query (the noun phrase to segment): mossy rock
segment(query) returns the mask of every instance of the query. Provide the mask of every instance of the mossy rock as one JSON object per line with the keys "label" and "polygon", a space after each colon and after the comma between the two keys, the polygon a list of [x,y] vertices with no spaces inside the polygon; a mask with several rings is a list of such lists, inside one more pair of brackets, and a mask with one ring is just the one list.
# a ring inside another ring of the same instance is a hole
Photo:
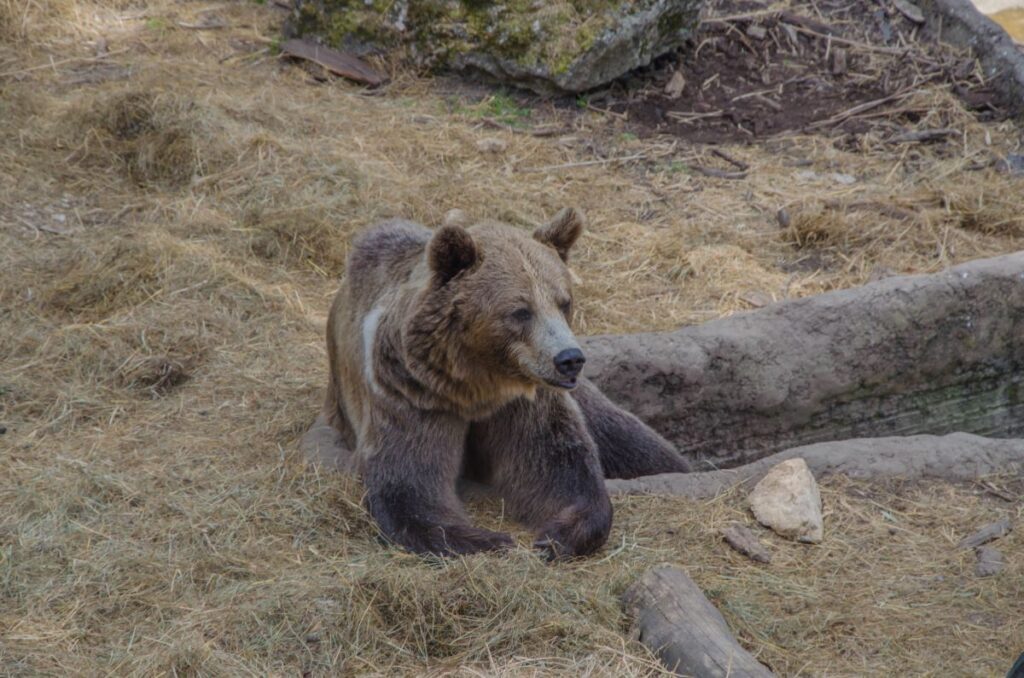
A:
{"label": "mossy rock", "polygon": [[479,0],[298,0],[287,30],[291,36],[314,36],[335,48],[405,50],[414,62],[430,68],[482,71],[504,82],[546,93],[577,93],[598,87],[679,46],[690,35],[697,22],[702,0],[578,0],[547,2],[540,0],[511,0],[505,3]]}

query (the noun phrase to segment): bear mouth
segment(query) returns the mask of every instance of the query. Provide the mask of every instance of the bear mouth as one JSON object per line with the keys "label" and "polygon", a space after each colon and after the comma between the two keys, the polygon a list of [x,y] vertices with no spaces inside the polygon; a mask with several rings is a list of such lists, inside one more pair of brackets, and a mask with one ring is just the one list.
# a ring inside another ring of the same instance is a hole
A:
{"label": "bear mouth", "polygon": [[545,380],[548,385],[561,389],[568,390],[574,389],[578,383],[578,378],[574,378],[552,379],[547,379]]}

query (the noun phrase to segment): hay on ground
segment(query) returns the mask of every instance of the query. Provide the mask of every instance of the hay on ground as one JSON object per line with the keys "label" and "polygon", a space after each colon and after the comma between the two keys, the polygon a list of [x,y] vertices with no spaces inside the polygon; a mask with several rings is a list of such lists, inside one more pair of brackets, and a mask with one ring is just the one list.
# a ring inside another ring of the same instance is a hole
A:
{"label": "hay on ground", "polygon": [[[594,106],[565,108],[397,72],[390,86],[371,94],[340,81],[319,84],[272,54],[282,17],[271,4],[101,0],[0,1],[0,376],[0,667],[27,675],[450,674],[475,675],[660,675],[656,659],[631,637],[617,597],[643,570],[664,560],[682,564],[718,606],[745,646],[782,675],[1003,674],[1024,644],[1023,542],[1016,531],[998,543],[1009,565],[1002,576],[975,579],[971,553],[954,549],[957,538],[998,517],[1022,518],[1020,480],[1000,477],[973,486],[825,481],[826,539],[821,546],[796,545],[759,532],[775,555],[771,566],[751,564],[722,545],[717,529],[734,521],[752,522],[736,492],[703,503],[656,497],[619,497],[610,544],[594,558],[549,566],[527,550],[437,562],[384,547],[362,506],[360,485],[303,466],[294,445],[315,415],[326,379],[322,326],[353,233],[376,220],[397,215],[436,225],[452,207],[530,228],[567,204],[585,208],[591,225],[571,261],[579,278],[577,324],[586,333],[664,330],[791,297],[860,284],[880,275],[934,271],[959,261],[1021,249],[1020,178],[998,170],[998,155],[1022,152],[1019,123],[980,120],[943,86],[927,83],[854,141],[825,131],[719,147],[750,167],[744,180],[717,179],[689,169],[723,162],[706,149],[670,138],[636,136],[622,118]],[[910,129],[956,125],[961,136],[933,145],[895,146],[888,124]],[[476,519],[529,541],[494,502],[472,506]],[[214,14],[225,29],[191,29]],[[478,141],[496,137],[498,152],[481,152]]]}

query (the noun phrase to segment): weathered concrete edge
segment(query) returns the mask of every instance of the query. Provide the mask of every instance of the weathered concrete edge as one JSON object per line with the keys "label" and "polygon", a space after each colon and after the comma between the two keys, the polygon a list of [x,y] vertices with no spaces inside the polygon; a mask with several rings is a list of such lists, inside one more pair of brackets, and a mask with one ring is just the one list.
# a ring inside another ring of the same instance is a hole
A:
{"label": "weathered concrete edge", "polygon": [[1000,93],[1001,103],[1015,116],[1024,115],[1024,52],[1000,26],[979,12],[969,0],[917,0],[924,10],[928,30],[940,40],[956,45],[970,48],[981,63],[990,85]]}
{"label": "weathered concrete edge", "polygon": [[762,478],[774,465],[791,458],[802,457],[816,476],[843,474],[860,479],[896,478],[909,480],[932,478],[954,481],[965,481],[1000,473],[1024,473],[1024,439],[992,439],[965,433],[954,433],[943,436],[921,435],[902,437],[866,438],[820,443],[789,449],[740,467],[724,470],[685,474],[676,473],[655,475],[629,480],[607,480],[606,485],[612,495],[647,494],[679,495],[698,500],[710,498],[737,485],[752,485]]}

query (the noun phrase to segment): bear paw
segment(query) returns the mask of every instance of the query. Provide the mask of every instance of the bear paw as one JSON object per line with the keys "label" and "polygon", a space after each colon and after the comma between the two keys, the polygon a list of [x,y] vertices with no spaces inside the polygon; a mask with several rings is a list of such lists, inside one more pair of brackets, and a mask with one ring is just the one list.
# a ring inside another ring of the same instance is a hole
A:
{"label": "bear paw", "polygon": [[397,541],[411,550],[420,553],[428,553],[443,556],[464,555],[481,552],[508,549],[515,545],[511,535],[466,525],[453,524],[455,525],[431,525],[418,534],[408,531]]}
{"label": "bear paw", "polygon": [[611,528],[611,517],[610,506],[608,511],[586,511],[574,506],[564,510],[539,531],[533,547],[542,551],[548,560],[555,560],[586,556],[595,552],[606,542]]}

